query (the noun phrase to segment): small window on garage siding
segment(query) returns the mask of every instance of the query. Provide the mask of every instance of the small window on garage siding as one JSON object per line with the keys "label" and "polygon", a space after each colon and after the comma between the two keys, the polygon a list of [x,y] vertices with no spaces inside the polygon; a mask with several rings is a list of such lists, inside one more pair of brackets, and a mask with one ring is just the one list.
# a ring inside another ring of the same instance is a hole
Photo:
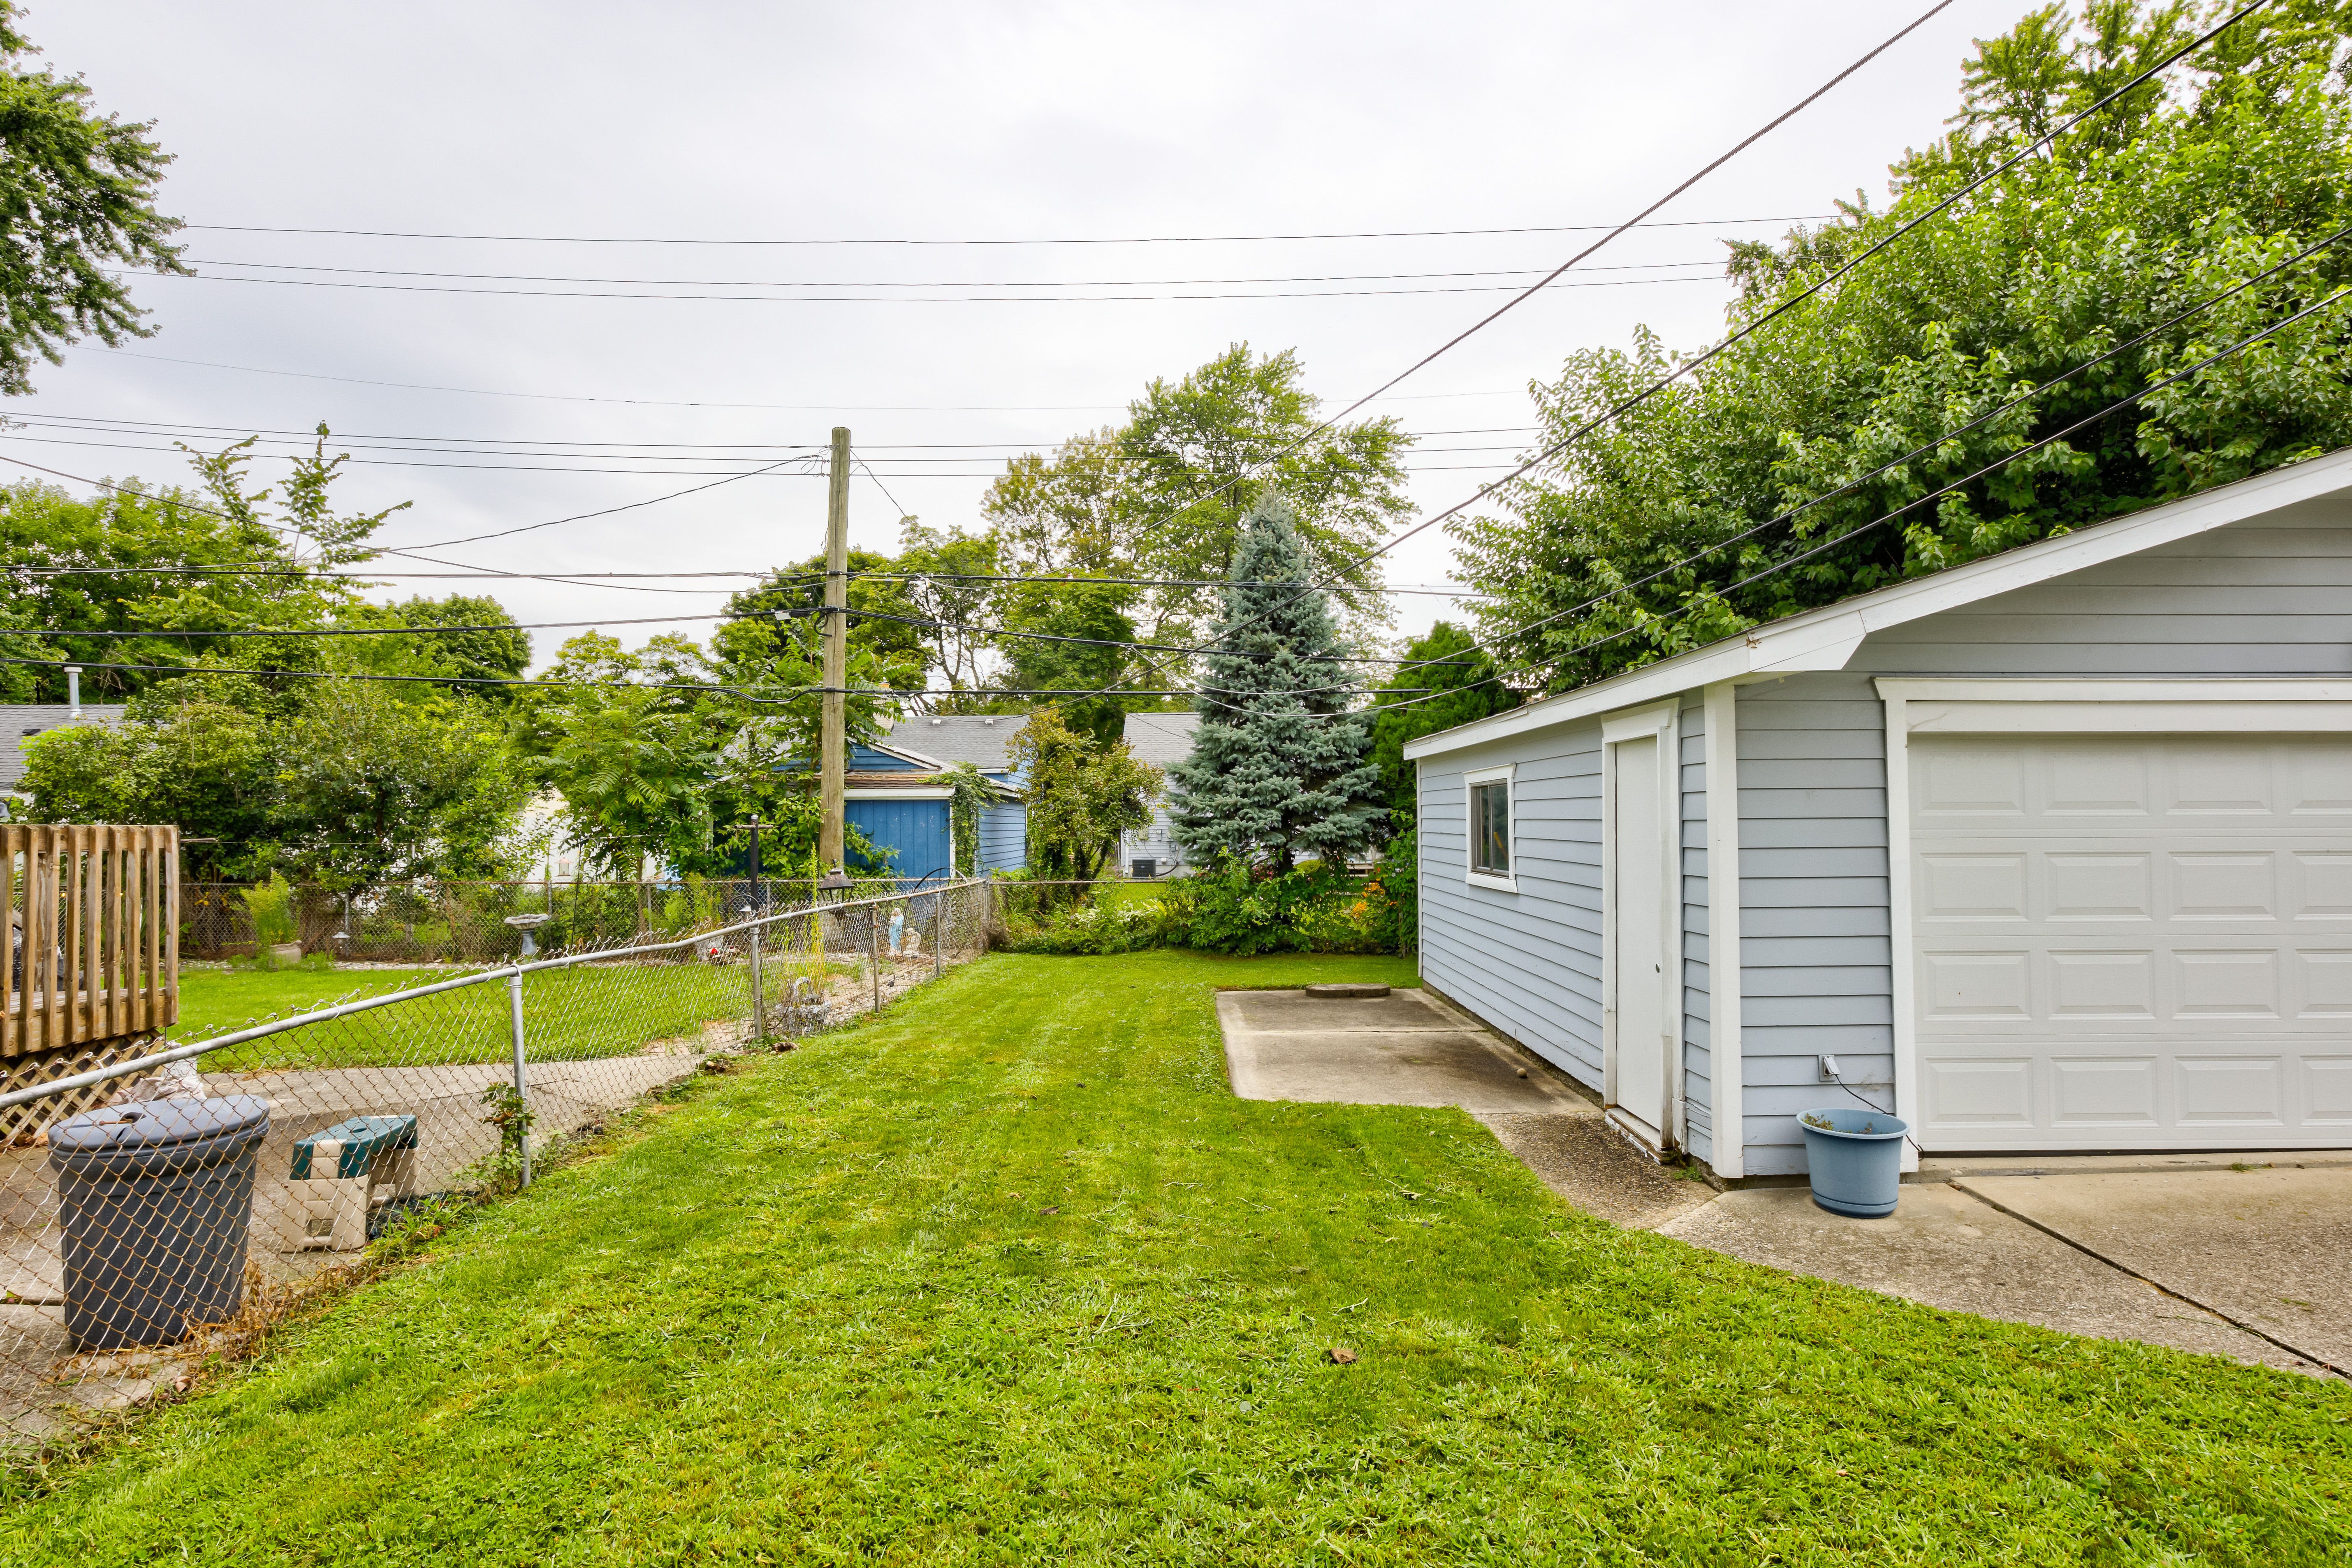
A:
{"label": "small window on garage siding", "polygon": [[1509,786],[1507,780],[1473,786],[1473,809],[1475,830],[1473,845],[1472,868],[1489,875],[1503,876],[1510,875]]}
{"label": "small window on garage siding", "polygon": [[1514,891],[1514,852],[1512,810],[1512,770],[1507,767],[1478,770],[1465,774],[1468,851],[1466,870],[1473,884]]}

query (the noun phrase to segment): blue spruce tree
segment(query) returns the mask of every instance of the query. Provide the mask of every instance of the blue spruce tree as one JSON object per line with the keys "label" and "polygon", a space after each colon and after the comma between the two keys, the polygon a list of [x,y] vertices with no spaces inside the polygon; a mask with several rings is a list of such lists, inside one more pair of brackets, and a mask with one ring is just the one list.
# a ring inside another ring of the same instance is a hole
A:
{"label": "blue spruce tree", "polygon": [[1220,651],[1204,656],[1199,722],[1190,756],[1171,769],[1173,835],[1192,859],[1203,863],[1223,855],[1280,873],[1304,858],[1339,862],[1374,843],[1386,822],[1378,769],[1370,760],[1366,721],[1348,710],[1359,689],[1322,591],[1310,589],[1310,564],[1287,505],[1275,495],[1259,501],[1244,522],[1210,643]]}

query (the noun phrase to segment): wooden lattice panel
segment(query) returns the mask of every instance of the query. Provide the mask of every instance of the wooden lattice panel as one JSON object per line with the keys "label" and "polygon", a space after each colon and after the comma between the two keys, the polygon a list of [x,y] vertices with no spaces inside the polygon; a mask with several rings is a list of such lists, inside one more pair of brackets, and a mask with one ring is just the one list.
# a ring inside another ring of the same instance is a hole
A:
{"label": "wooden lattice panel", "polygon": [[170,826],[29,826],[0,825],[0,887],[9,916],[11,950],[5,1007],[0,1010],[0,1060],[151,1033],[177,1022],[177,828]]}

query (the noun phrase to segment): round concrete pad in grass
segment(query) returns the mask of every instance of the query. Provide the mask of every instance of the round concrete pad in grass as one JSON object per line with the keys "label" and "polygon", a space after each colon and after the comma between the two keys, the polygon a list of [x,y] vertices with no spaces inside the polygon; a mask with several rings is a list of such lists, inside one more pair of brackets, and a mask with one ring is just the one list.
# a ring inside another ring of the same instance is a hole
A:
{"label": "round concrete pad in grass", "polygon": [[1304,989],[1307,996],[1324,999],[1360,999],[1387,997],[1392,989],[1387,984],[1358,983],[1325,983],[1307,985]]}

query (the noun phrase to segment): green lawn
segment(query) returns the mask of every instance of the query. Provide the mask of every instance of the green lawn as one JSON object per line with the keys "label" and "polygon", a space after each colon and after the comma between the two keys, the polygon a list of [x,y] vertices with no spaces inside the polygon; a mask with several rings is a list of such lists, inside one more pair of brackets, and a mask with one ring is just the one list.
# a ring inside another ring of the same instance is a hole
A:
{"label": "green lawn", "polygon": [[108,1452],[16,1479],[21,1500],[0,1510],[0,1560],[13,1563],[2323,1563],[2352,1555],[2352,1391],[2258,1368],[1970,1319],[1759,1268],[1574,1215],[1455,1111],[1237,1103],[1223,1086],[1213,988],[1405,975],[1394,960],[992,957],[855,1028],[687,1090],[614,1131],[612,1151],[571,1163],[283,1338],[266,1363],[147,1421]]}
{"label": "green lawn", "polygon": [[[656,1039],[695,1036],[708,1021],[748,1016],[748,978],[743,966],[690,963],[656,965],[583,965],[526,975],[526,1038],[534,1059],[587,1059],[625,1054]],[[229,1047],[204,1059],[205,1071],[248,1070],[289,1067],[422,1066],[502,1059],[512,1049],[507,984],[500,979]],[[257,1021],[454,977],[457,970],[294,970],[273,972],[188,970],[181,973],[182,1016],[170,1038],[190,1042]],[[768,980],[788,987],[791,975],[805,969],[770,961]]]}
{"label": "green lawn", "polygon": [[447,977],[457,971],[424,968],[397,970],[304,968],[273,972],[239,967],[184,969],[180,973],[181,1014],[173,1037],[193,1039],[285,1013],[306,1011],[341,1000],[349,994],[372,994]]}

